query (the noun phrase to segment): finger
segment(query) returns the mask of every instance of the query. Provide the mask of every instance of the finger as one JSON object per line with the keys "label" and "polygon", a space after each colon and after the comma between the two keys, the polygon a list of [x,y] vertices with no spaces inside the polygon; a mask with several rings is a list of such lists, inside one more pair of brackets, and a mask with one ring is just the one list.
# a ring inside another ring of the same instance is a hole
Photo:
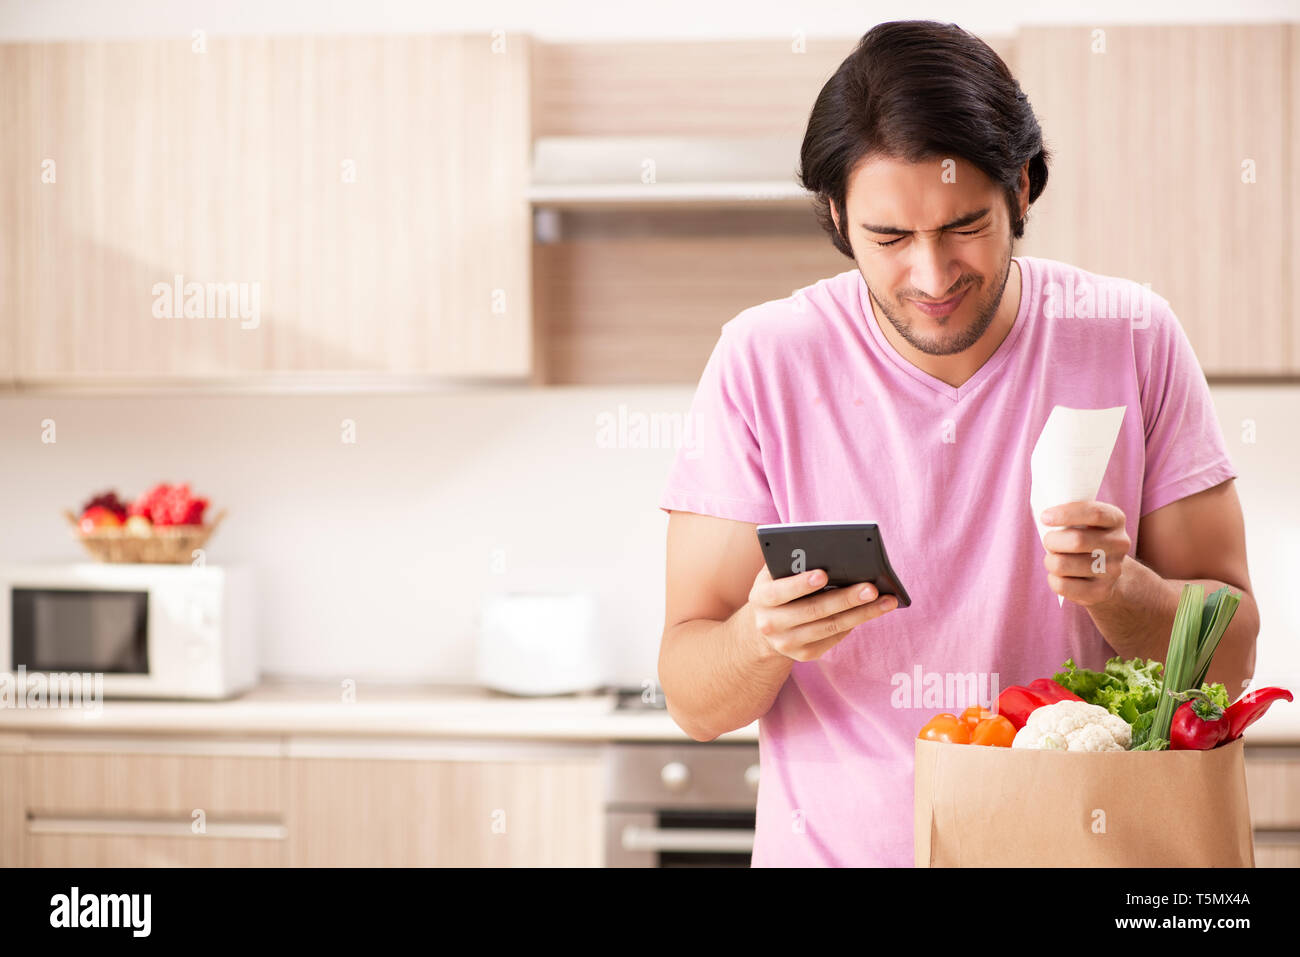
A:
{"label": "finger", "polygon": [[808,572],[772,580],[765,584],[757,585],[755,590],[757,603],[770,607],[780,606],[817,591],[825,585],[827,580],[826,572],[821,569],[815,569]]}
{"label": "finger", "polygon": [[1040,519],[1045,525],[1058,526],[1084,526],[1104,528],[1110,528],[1125,524],[1124,513],[1115,505],[1095,500],[1085,500],[1063,504],[1047,509],[1040,515]]}
{"label": "finger", "polygon": [[1076,603],[1085,605],[1093,603],[1104,598],[1107,586],[1103,580],[1095,578],[1085,579],[1058,576],[1049,574],[1048,579],[1049,586],[1053,592]]}
{"label": "finger", "polygon": [[1093,578],[1102,573],[1093,571],[1093,564],[1094,560],[1091,555],[1067,554],[1055,552],[1049,552],[1044,555],[1043,564],[1047,571],[1061,578]]}
{"label": "finger", "polygon": [[792,652],[799,652],[830,640],[837,640],[859,625],[882,616],[897,607],[897,597],[886,595],[875,600],[797,627],[790,630],[782,641],[779,649],[789,649],[783,652],[794,658]]}
{"label": "finger", "polygon": [[859,583],[849,586],[823,591],[794,600],[772,611],[778,631],[788,631],[807,623],[811,623],[860,606],[877,598],[877,591],[872,583]]}
{"label": "finger", "polygon": [[1104,533],[1090,528],[1067,527],[1050,531],[1042,537],[1044,548],[1051,552],[1074,554],[1089,554],[1094,548],[1101,547],[1105,540]]}

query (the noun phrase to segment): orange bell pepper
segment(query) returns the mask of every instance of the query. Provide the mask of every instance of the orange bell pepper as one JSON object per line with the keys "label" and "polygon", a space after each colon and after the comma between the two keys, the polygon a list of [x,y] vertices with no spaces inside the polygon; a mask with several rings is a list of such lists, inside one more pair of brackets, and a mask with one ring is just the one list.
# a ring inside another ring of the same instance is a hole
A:
{"label": "orange bell pepper", "polygon": [[941,713],[929,721],[921,730],[918,735],[920,739],[960,744],[968,744],[971,740],[971,729],[969,723],[950,713]]}
{"label": "orange bell pepper", "polygon": [[1010,748],[1017,732],[1011,721],[1002,715],[994,715],[984,720],[980,721],[972,734],[971,743],[977,745],[982,745]]}

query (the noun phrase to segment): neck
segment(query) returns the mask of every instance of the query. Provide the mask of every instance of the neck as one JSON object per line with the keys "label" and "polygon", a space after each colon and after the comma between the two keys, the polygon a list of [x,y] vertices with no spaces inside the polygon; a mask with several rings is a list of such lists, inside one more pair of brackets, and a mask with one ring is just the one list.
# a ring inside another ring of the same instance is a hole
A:
{"label": "neck", "polygon": [[971,378],[993,354],[1013,328],[1019,310],[1021,295],[1021,275],[1018,263],[1012,258],[1001,301],[994,319],[977,342],[964,352],[943,356],[935,356],[916,349],[900,336],[890,322],[880,320],[872,306],[873,317],[887,340],[900,355],[923,372],[955,388],[959,387]]}

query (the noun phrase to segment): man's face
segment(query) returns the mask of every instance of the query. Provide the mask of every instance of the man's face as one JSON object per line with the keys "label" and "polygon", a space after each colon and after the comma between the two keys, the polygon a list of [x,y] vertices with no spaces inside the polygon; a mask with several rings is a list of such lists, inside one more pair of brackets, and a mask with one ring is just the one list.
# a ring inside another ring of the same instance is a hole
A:
{"label": "man's face", "polygon": [[[929,355],[944,356],[963,352],[979,340],[997,313],[1009,272],[1012,249],[1011,223],[1004,193],[979,169],[956,157],[946,166],[937,158],[916,164],[875,156],[859,164],[849,178],[846,201],[850,243],[876,309],[911,347]],[[948,315],[932,316],[913,302],[938,303],[956,296],[964,297]]]}

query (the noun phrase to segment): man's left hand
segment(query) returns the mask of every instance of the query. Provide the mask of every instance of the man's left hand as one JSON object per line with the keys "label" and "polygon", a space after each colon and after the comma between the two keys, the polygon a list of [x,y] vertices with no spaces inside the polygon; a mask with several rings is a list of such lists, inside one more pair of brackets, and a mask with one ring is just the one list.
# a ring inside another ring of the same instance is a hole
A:
{"label": "man's left hand", "polygon": [[1052,591],[1083,606],[1105,603],[1113,595],[1131,545],[1126,529],[1126,518],[1122,510],[1112,504],[1089,499],[1046,509],[1039,518],[1046,525],[1067,527],[1050,530],[1042,539],[1046,551],[1044,562]]}

